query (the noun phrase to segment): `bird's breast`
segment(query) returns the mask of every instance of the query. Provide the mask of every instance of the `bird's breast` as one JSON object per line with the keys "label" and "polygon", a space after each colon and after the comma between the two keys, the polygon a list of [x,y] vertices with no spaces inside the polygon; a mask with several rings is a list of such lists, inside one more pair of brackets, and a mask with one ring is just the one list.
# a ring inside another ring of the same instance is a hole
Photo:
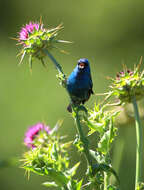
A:
{"label": "bird's breast", "polygon": [[84,93],[83,92],[88,90],[89,88],[89,78],[85,76],[78,76],[80,77],[75,77],[71,79],[70,77],[67,82],[67,87],[68,91],[72,94],[77,95],[80,93]]}

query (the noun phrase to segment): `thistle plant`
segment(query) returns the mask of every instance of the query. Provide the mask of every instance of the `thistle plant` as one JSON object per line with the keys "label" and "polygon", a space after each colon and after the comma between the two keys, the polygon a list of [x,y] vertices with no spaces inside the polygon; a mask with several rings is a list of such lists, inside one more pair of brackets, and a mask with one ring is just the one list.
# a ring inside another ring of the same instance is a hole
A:
{"label": "thistle plant", "polygon": [[18,45],[21,45],[22,48],[19,54],[17,55],[21,55],[21,59],[19,63],[21,65],[26,54],[27,55],[29,56],[29,66],[31,71],[32,69],[32,64],[35,58],[36,59],[40,60],[44,67],[46,66],[45,61],[46,56],[47,56],[52,60],[55,65],[57,70],[58,70],[59,76],[63,81],[65,80],[65,76],[62,70],[62,68],[51,54],[50,52],[54,49],[60,49],[56,46],[60,43],[70,43],[70,42],[62,40],[57,39],[58,34],[63,27],[62,24],[54,28],[50,29],[48,29],[44,28],[44,26],[42,22],[42,20],[39,21],[41,22],[31,22],[23,27],[22,28],[17,39],[18,43],[19,41]]}
{"label": "thistle plant", "polygon": [[[84,155],[87,162],[87,170],[85,174],[86,180],[82,179],[76,179],[73,177],[75,174],[80,162],[77,162],[74,167],[70,168],[70,158],[68,153],[68,149],[72,143],[68,142],[64,143],[63,138],[58,135],[57,127],[52,130],[43,124],[39,123],[30,128],[25,135],[25,145],[30,149],[23,155],[23,168],[29,172],[33,172],[39,175],[49,176],[52,182],[46,182],[43,184],[47,187],[53,186],[55,189],[68,190],[78,190],[82,189],[101,190],[118,190],[118,188],[110,183],[110,176],[113,175],[117,178],[117,186],[119,182],[118,176],[112,166],[110,155],[111,146],[113,141],[116,136],[116,129],[114,125],[114,120],[117,114],[119,114],[108,110],[107,106],[95,105],[94,110],[90,110],[83,105],[90,97],[93,92],[92,88],[93,86],[89,61],[85,58],[79,60],[77,66],[71,74],[68,79],[66,77],[61,66],[54,57],[51,52],[53,48],[56,48],[56,44],[61,43],[69,43],[66,41],[56,39],[58,33],[62,27],[61,25],[53,29],[45,29],[43,24],[30,22],[20,30],[18,41],[22,47],[20,54],[22,54],[20,64],[21,64],[25,55],[29,55],[29,63],[31,70],[34,59],[39,59],[45,67],[45,59],[47,55],[55,66],[58,72],[57,76],[60,81],[60,84],[64,87],[68,94],[70,103],[68,107],[68,110],[74,119],[77,131],[77,135],[73,142],[73,143],[78,149],[78,151]],[[99,140],[95,142],[96,146],[92,151],[89,140],[89,136],[94,133],[95,131]],[[83,129],[86,125],[90,131],[86,135]],[[77,84],[77,79],[79,80]]]}
{"label": "thistle plant", "polygon": [[74,176],[79,165],[79,163],[76,164],[73,168],[69,168],[69,156],[67,151],[71,145],[71,142],[65,142],[67,143],[62,142],[62,141],[64,137],[60,137],[57,133],[59,123],[52,130],[46,126],[42,123],[39,123],[29,128],[25,135],[25,139],[24,140],[25,144],[29,149],[28,151],[24,153],[22,161],[23,161],[23,166],[22,166],[28,173],[33,172],[39,175],[44,176],[48,176],[52,181],[48,182],[44,182],[43,185],[47,187],[54,187],[60,189],[70,189],[69,186],[72,189],[80,189],[82,182],[82,181],[78,182],[78,181],[73,179],[73,175]]}
{"label": "thistle plant", "polygon": [[134,67],[133,71],[124,66],[123,71],[119,72],[116,77],[115,79],[111,79],[112,81],[112,85],[110,86],[111,90],[108,94],[108,97],[115,96],[119,99],[119,104],[133,103],[134,114],[135,116],[136,134],[136,166],[135,185],[135,190],[138,190],[143,189],[144,186],[142,184],[142,158],[143,146],[142,127],[140,119],[139,112],[138,108],[137,101],[142,99],[144,95],[144,70],[140,72],[140,66],[142,62],[142,57],[139,64],[139,65]]}
{"label": "thistle plant", "polygon": [[140,64],[137,66],[135,66],[134,70],[127,69],[126,66],[124,66],[123,71],[119,72],[116,77],[115,79],[111,79],[112,81],[112,85],[110,86],[111,90],[109,93],[111,96],[115,96],[119,99],[120,103],[120,104],[125,103],[129,103],[133,102],[133,99],[138,100],[142,99],[144,95],[144,71],[140,72],[139,70],[141,63],[140,61]]}
{"label": "thistle plant", "polygon": [[100,189],[102,189],[106,190],[110,188],[111,189],[118,189],[111,184],[110,183],[110,176],[112,173],[115,177],[119,186],[119,179],[116,173],[112,167],[110,152],[112,143],[114,139],[117,135],[117,129],[114,125],[114,120],[117,115],[120,111],[115,112],[107,110],[106,111],[107,105],[101,106],[103,105],[96,105],[95,103],[94,109],[88,111],[88,117],[84,117],[84,119],[86,123],[90,130],[89,131],[88,136],[92,135],[93,133],[97,132],[98,136],[97,144],[95,150],[90,150],[90,152],[91,156],[95,159],[96,163],[95,162],[94,168],[96,168],[96,180],[100,185]]}

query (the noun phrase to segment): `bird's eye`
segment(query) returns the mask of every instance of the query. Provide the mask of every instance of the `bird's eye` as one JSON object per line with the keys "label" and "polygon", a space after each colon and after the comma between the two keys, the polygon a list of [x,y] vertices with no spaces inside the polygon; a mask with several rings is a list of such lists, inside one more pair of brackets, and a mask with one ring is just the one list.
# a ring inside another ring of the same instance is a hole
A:
{"label": "bird's eye", "polygon": [[80,69],[82,69],[86,66],[85,65],[84,63],[80,63],[79,66]]}

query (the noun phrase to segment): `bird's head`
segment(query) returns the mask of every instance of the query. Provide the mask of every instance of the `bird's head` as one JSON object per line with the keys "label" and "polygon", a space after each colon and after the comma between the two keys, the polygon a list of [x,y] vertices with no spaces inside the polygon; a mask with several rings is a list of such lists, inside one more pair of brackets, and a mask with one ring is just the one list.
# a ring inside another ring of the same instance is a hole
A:
{"label": "bird's head", "polygon": [[78,65],[77,66],[79,71],[88,71],[90,69],[89,64],[89,63],[88,59],[84,58],[82,58],[78,60]]}

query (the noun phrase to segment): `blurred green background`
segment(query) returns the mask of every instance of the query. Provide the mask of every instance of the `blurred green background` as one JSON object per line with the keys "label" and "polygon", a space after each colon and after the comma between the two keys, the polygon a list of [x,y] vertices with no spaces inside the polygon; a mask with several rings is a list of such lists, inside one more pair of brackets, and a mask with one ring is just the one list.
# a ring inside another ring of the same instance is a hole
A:
{"label": "blurred green background", "polygon": [[[75,1],[77,0],[44,0],[40,1],[36,0],[27,0],[23,1],[17,0],[0,0],[0,125],[1,129],[0,138],[0,159],[8,159],[12,157],[20,157],[25,150],[23,143],[24,134],[28,126],[32,125],[40,121],[46,121],[50,128],[54,126],[58,119],[64,119],[64,123],[60,130],[61,135],[67,135],[69,140],[74,138],[76,132],[72,118],[66,109],[69,102],[65,90],[60,87],[56,78],[56,71],[52,63],[48,61],[48,67],[47,71],[36,61],[33,67],[33,72],[31,76],[27,64],[18,67],[19,58],[16,58],[19,48],[15,46],[16,42],[10,39],[10,37],[17,37],[21,27],[25,24],[32,20],[37,21],[42,15],[45,26],[56,26],[61,23],[64,23],[65,30],[60,33],[60,38],[74,42],[72,45],[65,45],[61,48],[71,53],[69,55],[65,55],[58,52],[53,52],[58,61],[62,64],[64,70],[67,75],[71,73],[76,64],[78,59],[84,57],[88,58],[91,64],[92,76],[94,84],[94,90],[97,94],[108,90],[109,81],[105,78],[108,76],[113,76],[122,69],[122,63],[126,64],[131,68],[139,61],[140,57],[144,55],[144,1],[138,0],[93,0],[89,1],[83,0]],[[121,190],[130,190],[134,189],[135,168],[135,131],[134,122],[119,122],[119,134],[113,146],[113,164],[119,175],[121,183]],[[47,189],[40,184],[46,179],[32,174],[29,181],[24,174],[24,170],[17,167],[0,169],[0,190]],[[86,105],[92,108],[95,101],[100,101],[101,97],[93,96]],[[73,165],[79,157],[74,148],[71,152],[71,161]],[[80,167],[79,176],[84,174],[85,168]],[[86,162],[81,155],[82,163]],[[27,63],[27,58],[23,61]],[[93,144],[95,138],[93,136]]]}

